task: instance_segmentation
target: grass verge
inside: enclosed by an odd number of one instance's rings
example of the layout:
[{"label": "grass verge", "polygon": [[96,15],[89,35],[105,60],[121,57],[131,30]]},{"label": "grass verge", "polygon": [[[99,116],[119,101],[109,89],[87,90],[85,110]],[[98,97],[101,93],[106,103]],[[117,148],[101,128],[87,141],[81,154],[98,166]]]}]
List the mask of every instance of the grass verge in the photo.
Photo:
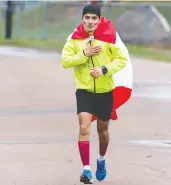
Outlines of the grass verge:
[{"label": "grass verge", "polygon": [[171,62],[171,54],[169,48],[168,50],[160,48],[150,47],[146,46],[132,45],[127,45],[130,55],[131,54],[138,57],[143,58],[150,59],[154,60],[161,61]]},{"label": "grass verge", "polygon": [[[5,45],[19,47],[33,48],[45,50],[49,50],[59,52],[61,52],[64,42],[61,40],[55,41],[57,40],[30,40],[18,39],[10,40],[0,39],[0,45]],[[130,54],[138,57],[143,58],[151,59],[161,61],[171,62],[171,57],[170,50],[162,49],[163,48],[158,48],[136,45],[127,45],[127,47],[129,51]]]}]

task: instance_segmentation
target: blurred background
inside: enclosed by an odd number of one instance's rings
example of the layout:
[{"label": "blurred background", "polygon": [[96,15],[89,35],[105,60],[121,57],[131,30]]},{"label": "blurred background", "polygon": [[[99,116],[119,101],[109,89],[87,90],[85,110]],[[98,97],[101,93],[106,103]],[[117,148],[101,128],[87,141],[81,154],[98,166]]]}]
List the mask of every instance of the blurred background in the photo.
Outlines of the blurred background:
[{"label": "blurred background", "polygon": [[[148,57],[149,56],[154,59],[163,59],[167,61],[171,59],[170,51],[168,51],[171,47],[171,3],[162,1],[145,2],[139,1],[134,2],[112,1],[103,0],[101,1],[97,0],[89,1],[91,0],[83,1],[29,1],[27,0],[23,1],[0,1],[0,44],[12,44],[14,45],[54,49],[60,51],[64,44],[68,35],[73,32],[74,28],[80,23],[82,9],[86,4],[91,3],[98,4],[102,9],[102,14],[113,21],[118,32],[123,40],[129,48],[130,52],[135,55]],[[136,49],[141,49],[141,53]],[[157,50],[157,54],[153,55]]]}]

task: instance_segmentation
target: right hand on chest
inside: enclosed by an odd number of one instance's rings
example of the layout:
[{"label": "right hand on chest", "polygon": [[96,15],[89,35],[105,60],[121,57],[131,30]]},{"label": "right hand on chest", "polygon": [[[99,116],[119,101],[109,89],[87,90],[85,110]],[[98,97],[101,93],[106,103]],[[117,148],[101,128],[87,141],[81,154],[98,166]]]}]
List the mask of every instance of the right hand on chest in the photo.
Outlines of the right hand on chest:
[{"label": "right hand on chest", "polygon": [[100,46],[87,46],[84,50],[84,54],[88,57],[96,55],[98,55],[102,49]]}]

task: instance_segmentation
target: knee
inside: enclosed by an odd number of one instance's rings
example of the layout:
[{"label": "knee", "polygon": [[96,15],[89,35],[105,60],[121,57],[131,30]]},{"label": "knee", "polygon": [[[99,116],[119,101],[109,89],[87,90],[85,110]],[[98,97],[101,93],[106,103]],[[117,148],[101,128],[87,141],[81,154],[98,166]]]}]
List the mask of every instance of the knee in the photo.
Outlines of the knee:
[{"label": "knee", "polygon": [[104,131],[99,131],[98,133],[100,142],[101,141],[108,141],[109,139],[109,134],[108,130],[102,130]]},{"label": "knee", "polygon": [[80,135],[84,136],[89,135],[90,130],[88,126],[86,126],[82,125],[81,127],[80,125]]}]

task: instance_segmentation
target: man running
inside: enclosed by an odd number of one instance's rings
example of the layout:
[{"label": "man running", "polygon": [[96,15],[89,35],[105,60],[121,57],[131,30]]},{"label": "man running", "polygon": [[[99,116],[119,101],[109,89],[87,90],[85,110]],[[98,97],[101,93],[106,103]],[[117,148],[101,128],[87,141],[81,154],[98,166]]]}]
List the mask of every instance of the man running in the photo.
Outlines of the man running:
[{"label": "man running", "polygon": [[64,68],[74,68],[74,74],[76,86],[76,90],[77,112],[80,126],[78,142],[79,151],[83,166],[83,171],[80,177],[80,182],[87,184],[92,184],[92,174],[90,166],[90,144],[89,139],[91,122],[97,118],[97,130],[99,138],[99,153],[97,159],[96,179],[100,181],[104,180],[107,173],[105,156],[109,141],[109,122],[113,115],[113,106],[115,101],[115,97],[113,92],[115,85],[113,75],[125,67],[128,61],[128,56],[126,47],[123,49],[115,44],[117,33],[111,21],[101,16],[101,10],[97,5],[89,4],[84,7],[82,13],[82,18],[81,23],[68,38],[62,51],[62,64]]}]

